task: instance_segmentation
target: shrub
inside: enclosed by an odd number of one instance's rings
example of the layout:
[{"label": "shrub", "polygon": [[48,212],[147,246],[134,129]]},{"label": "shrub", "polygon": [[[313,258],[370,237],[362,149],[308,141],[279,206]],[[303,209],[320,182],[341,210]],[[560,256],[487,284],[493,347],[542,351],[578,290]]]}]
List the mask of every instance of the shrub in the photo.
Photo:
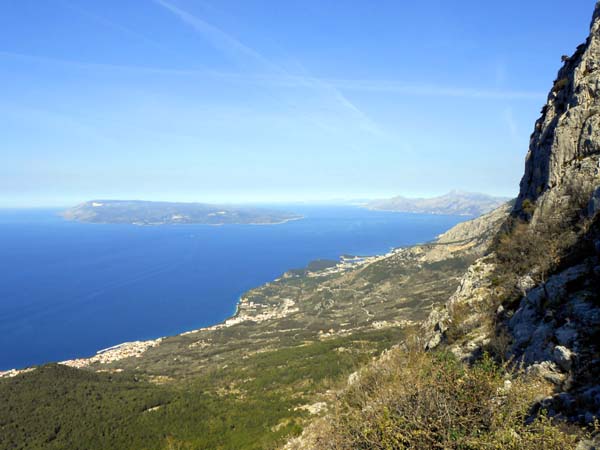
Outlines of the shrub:
[{"label": "shrub", "polygon": [[335,411],[315,425],[303,448],[311,448],[327,450],[364,449],[542,449],[546,450],[575,448],[577,437],[563,431],[543,415],[529,422],[526,420],[535,398],[546,390],[546,386],[521,374],[512,374],[486,357],[471,367],[464,366],[449,353],[400,352],[389,353],[389,359],[362,373],[357,382],[349,387],[339,400]]},{"label": "shrub", "polygon": [[553,91],[557,92],[561,90],[566,87],[569,83],[569,79],[566,77],[560,79],[555,81],[553,88]]},{"label": "shrub", "polygon": [[529,199],[525,199],[522,203],[522,209],[526,214],[531,215],[532,215],[535,209],[535,204]]}]

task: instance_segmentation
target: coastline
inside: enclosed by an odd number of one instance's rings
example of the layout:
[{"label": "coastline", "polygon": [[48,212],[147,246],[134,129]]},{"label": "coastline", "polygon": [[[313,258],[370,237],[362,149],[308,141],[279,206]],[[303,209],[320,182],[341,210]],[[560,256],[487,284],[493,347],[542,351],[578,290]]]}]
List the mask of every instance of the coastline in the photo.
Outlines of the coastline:
[{"label": "coastline", "polygon": [[[297,310],[294,301],[286,299],[277,307],[258,312],[257,305],[242,295],[236,304],[235,312],[231,316],[216,324],[186,331],[169,336],[163,336],[150,340],[125,342],[100,350],[90,357],[78,358],[57,362],[60,364],[80,368],[89,366],[97,362],[103,364],[131,357],[141,357],[145,351],[160,344],[164,340],[170,337],[188,335],[204,331],[212,331],[230,327],[245,322],[253,322],[258,323],[273,319],[282,318]],[[387,258],[401,251],[407,247],[397,247],[384,254],[362,257],[356,257],[348,258],[340,255],[340,261],[335,266],[314,272],[310,272],[306,276],[311,278],[328,276],[333,274],[343,272]],[[289,276],[289,270],[278,277],[263,284],[268,284]],[[5,375],[0,371],[0,379]],[[36,367],[24,369],[30,371]]]},{"label": "coastline", "polygon": [[294,221],[301,220],[305,218],[304,216],[293,217],[274,222],[224,222],[218,223],[196,222],[177,222],[179,221],[149,223],[143,222],[121,222],[99,221],[82,220],[75,218],[68,218],[61,214],[59,216],[66,221],[85,224],[106,225],[123,225],[146,226],[152,227],[157,226],[166,226],[195,225],[217,226],[236,225],[251,225],[255,226],[268,225],[279,225]]},{"label": "coastline", "polygon": [[[169,336],[162,336],[155,339],[130,341],[121,343],[99,350],[92,356],[71,359],[55,362],[59,364],[76,368],[84,368],[96,364],[107,364],[131,357],[140,357],[148,350],[159,345],[164,340],[170,337],[183,336],[205,331],[212,331],[230,327],[243,322],[253,322],[258,323],[268,320],[284,317],[297,310],[293,301],[285,298],[280,306],[258,312],[257,306],[242,295],[236,304],[235,311],[231,316],[216,324],[186,331]],[[407,248],[424,244],[416,244],[408,247],[396,247],[384,254],[368,256],[339,257],[339,262],[334,266],[314,272],[308,272],[305,276],[312,278],[323,277],[346,271],[387,258]],[[41,364],[19,369],[13,368],[0,372],[0,378],[11,378],[24,373],[30,372],[45,364]],[[267,284],[284,278],[299,275],[290,275],[290,269],[278,277],[263,284]]]},{"label": "coastline", "polygon": [[257,226],[264,225],[278,225],[283,224],[294,221],[302,220],[306,217],[302,216],[297,217],[289,218],[278,222],[268,222],[246,223],[242,223],[234,224],[236,223],[228,224],[218,224],[221,225],[259,225]]},{"label": "coastline", "polygon": [[[87,367],[97,363],[105,364],[131,357],[140,357],[148,350],[159,345],[165,339],[178,336],[183,336],[199,332],[217,330],[230,327],[243,322],[254,322],[259,323],[271,319],[283,317],[292,312],[296,307],[293,302],[285,302],[285,298],[280,304],[267,306],[261,305],[255,305],[247,300],[244,293],[235,304],[235,310],[223,320],[215,324],[146,340],[125,341],[97,351],[89,356],[77,357],[60,361],[48,361],[18,369],[13,368],[0,371],[0,378],[15,376],[52,362],[75,367]],[[382,252],[369,256],[349,256],[343,253],[338,258],[338,262],[333,266],[314,271],[306,270],[302,275],[294,274],[294,268],[288,268],[277,277],[256,285],[257,288],[285,278],[302,276],[309,278],[326,277],[338,273],[343,272],[387,258],[399,252],[425,245],[429,245],[438,240],[441,235],[433,237],[432,241],[421,241],[398,247],[390,246],[387,252]],[[305,215],[295,218],[290,218],[278,223],[258,223],[252,225],[274,225],[304,219]],[[447,230],[452,229],[454,225]]]}]

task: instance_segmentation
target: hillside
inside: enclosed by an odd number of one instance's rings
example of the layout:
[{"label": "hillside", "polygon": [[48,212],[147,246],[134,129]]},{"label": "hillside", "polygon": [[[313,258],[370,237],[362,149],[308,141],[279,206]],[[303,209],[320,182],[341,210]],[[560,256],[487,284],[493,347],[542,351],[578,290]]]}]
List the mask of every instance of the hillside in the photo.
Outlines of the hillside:
[{"label": "hillside", "polygon": [[68,361],[60,365],[49,365],[24,373],[6,373],[0,381],[0,417],[4,418],[0,435],[0,448],[59,448],[80,446],[84,448],[273,448],[298,432],[313,415],[321,412],[331,400],[334,390],[344,382],[348,375],[413,331],[435,305],[441,305],[456,288],[464,271],[481,253],[507,215],[509,207],[505,207],[497,212],[460,225],[460,231],[447,233],[436,242],[395,250],[379,257],[343,259],[336,265],[316,264],[303,271],[292,271],[243,295],[235,316],[220,325],[154,341],[131,343],[102,353],[90,359]]},{"label": "hillside", "polygon": [[[509,216],[484,255],[470,266],[444,306],[434,309],[416,334],[360,371],[337,395],[333,411],[307,428],[300,438],[290,440],[286,449],[425,448],[595,449],[600,447],[598,422],[600,415],[600,161],[600,138],[598,134],[600,97],[600,1],[596,4],[588,39],[570,57],[566,57],[540,116],[535,124],[518,197]],[[456,234],[461,225],[447,234]]]},{"label": "hillside", "polygon": [[67,219],[81,222],[147,225],[182,224],[207,224],[211,225],[234,224],[275,224],[300,219],[299,215],[283,211],[278,211],[260,208],[223,206],[198,203],[181,203],[123,200],[93,200],[78,205],[63,212],[63,217]]},{"label": "hillside", "polygon": [[[600,182],[600,137],[597,133],[600,77],[600,2],[594,12],[589,38],[570,57],[566,57],[533,132],[519,195],[509,221],[491,249],[490,254],[475,264],[487,277],[477,276],[470,270],[460,284],[464,287],[449,300],[450,321],[467,332],[462,340],[471,341],[475,335],[484,335],[487,330],[463,324],[474,319],[468,315],[459,321],[451,313],[468,304],[492,303],[496,328],[490,333],[492,340],[501,334],[507,337],[501,357],[522,361],[530,372],[536,372],[553,384],[553,393],[544,403],[550,415],[566,418],[581,425],[589,424],[600,415],[600,387],[598,383],[600,372],[600,292],[597,285],[600,280],[600,224],[598,212],[598,197]],[[479,293],[471,288],[478,277]]]},{"label": "hillside", "polygon": [[410,198],[398,196],[389,199],[375,200],[367,203],[366,207],[370,209],[411,213],[434,214],[461,215],[476,217],[491,211],[510,199],[495,197],[483,194],[458,191],[452,191],[444,195],[438,197],[428,198]]}]

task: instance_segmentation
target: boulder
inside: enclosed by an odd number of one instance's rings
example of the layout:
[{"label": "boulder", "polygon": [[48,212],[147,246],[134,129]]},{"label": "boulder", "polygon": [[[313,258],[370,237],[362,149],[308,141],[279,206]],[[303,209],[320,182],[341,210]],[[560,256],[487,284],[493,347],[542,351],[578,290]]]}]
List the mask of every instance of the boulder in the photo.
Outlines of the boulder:
[{"label": "boulder", "polygon": [[525,275],[527,276],[520,277],[517,282],[516,286],[521,292],[523,296],[527,295],[528,291],[535,287],[536,283],[530,275]]},{"label": "boulder", "polygon": [[555,347],[553,352],[554,360],[559,367],[566,371],[570,371],[572,367],[575,354],[571,350],[566,347],[560,345]]},{"label": "boulder", "polygon": [[558,386],[562,385],[562,384],[567,378],[565,374],[561,372],[556,364],[550,361],[543,361],[543,362],[530,365],[527,369],[527,373],[544,379]]}]

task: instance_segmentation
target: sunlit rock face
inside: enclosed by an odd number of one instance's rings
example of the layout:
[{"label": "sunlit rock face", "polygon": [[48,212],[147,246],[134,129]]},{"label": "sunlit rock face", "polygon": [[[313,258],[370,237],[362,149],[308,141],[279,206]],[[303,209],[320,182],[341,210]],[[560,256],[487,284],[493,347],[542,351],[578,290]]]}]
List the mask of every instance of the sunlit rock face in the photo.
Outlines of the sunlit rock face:
[{"label": "sunlit rock face", "polygon": [[[520,253],[528,265],[519,271],[494,257],[494,251],[501,249],[492,244],[487,255],[479,259],[466,271],[456,291],[443,308],[433,311],[423,327],[424,348],[434,348],[446,340],[451,343],[450,350],[462,359],[470,360],[485,350],[488,340],[499,330],[508,333],[502,355],[508,360],[517,361],[530,374],[539,376],[552,384],[555,393],[541,403],[550,415],[585,424],[600,416],[600,358],[600,185],[600,1],[595,8],[589,38],[569,57],[563,57],[563,63],[532,134],[519,196],[512,210],[512,217],[502,229],[505,238],[520,242],[510,233],[522,227],[539,243],[540,257],[530,256],[536,251],[522,246],[513,250]],[[494,327],[485,324],[486,305],[495,305],[493,298],[499,291],[494,282],[498,274],[515,274],[514,285],[508,289],[516,294],[514,300],[501,304],[493,314]],[[467,331],[456,343],[451,340],[452,328]],[[546,274],[543,267],[553,257],[551,267]]]},{"label": "sunlit rock face", "polygon": [[574,202],[580,203],[590,199],[592,193],[600,183],[600,7],[597,3],[594,13],[589,36],[585,43],[579,46],[571,57],[563,57],[564,65],[559,71],[546,103],[542,109],[542,114],[535,124],[526,161],[525,172],[520,185],[520,192],[514,210],[517,215],[526,216],[531,214],[534,224],[559,212]]}]

